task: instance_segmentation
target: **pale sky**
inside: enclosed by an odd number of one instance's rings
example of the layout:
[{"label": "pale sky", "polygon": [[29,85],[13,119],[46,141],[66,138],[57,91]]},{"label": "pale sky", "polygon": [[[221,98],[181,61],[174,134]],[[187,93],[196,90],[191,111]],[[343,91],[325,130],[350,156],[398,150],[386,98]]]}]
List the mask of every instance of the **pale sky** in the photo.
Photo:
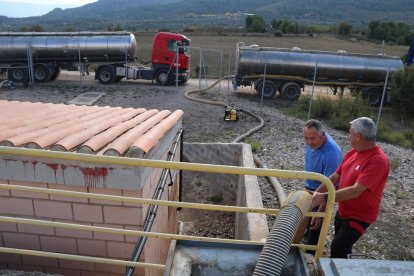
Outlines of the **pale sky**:
[{"label": "pale sky", "polygon": [[61,0],[57,1],[47,0],[5,0],[3,1],[10,2],[21,2],[37,4],[43,4],[54,5],[52,4],[61,5],[67,5],[80,6],[84,5],[88,3],[96,2],[96,0]]},{"label": "pale sky", "polygon": [[[40,16],[45,14],[51,11],[55,8],[63,8],[61,9],[73,8],[85,5],[89,3],[97,2],[94,0],[40,0],[0,0],[0,3],[5,3],[7,9],[0,9],[0,15],[4,16],[17,18],[35,16]],[[25,7],[25,5],[34,5],[26,9],[22,8],[22,6]]]}]

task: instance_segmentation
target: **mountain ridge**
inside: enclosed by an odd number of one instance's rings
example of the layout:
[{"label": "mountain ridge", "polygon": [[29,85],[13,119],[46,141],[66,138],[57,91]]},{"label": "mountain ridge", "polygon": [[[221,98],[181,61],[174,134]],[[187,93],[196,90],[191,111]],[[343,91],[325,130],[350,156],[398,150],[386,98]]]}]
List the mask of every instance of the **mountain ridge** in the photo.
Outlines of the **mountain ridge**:
[{"label": "mountain ridge", "polygon": [[130,29],[181,29],[187,26],[196,25],[218,25],[238,27],[244,27],[245,14],[256,14],[262,16],[268,23],[272,18],[287,19],[308,24],[335,24],[345,21],[357,25],[365,25],[374,20],[402,22],[414,27],[414,19],[412,15],[414,8],[414,0],[395,0],[391,1],[373,0],[358,1],[354,0],[211,0],[207,2],[203,0],[153,0],[149,2],[145,0],[100,0],[80,7],[64,9],[55,9],[41,16],[22,18],[16,18],[0,17],[0,26],[19,27],[17,26],[38,24],[48,27],[66,26],[71,25],[80,30],[91,30],[118,24]]}]

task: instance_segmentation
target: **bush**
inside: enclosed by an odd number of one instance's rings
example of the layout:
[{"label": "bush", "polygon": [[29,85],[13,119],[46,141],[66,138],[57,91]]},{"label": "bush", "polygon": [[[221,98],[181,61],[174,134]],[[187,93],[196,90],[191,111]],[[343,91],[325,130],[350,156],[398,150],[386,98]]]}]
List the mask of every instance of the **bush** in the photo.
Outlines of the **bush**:
[{"label": "bush", "polygon": [[197,30],[196,26],[188,26],[184,28],[183,31],[187,33],[191,32],[195,32]]},{"label": "bush", "polygon": [[282,36],[282,32],[280,30],[276,30],[274,33],[274,36],[277,37],[281,37]]},{"label": "bush", "polygon": [[350,35],[353,28],[353,26],[347,22],[341,22],[338,27],[338,31],[337,31],[339,35],[345,36],[349,36]]},{"label": "bush", "polygon": [[[330,98],[326,96],[318,96],[313,100],[311,114],[311,118],[315,118],[324,121],[332,128],[348,131],[350,126],[349,122],[354,119],[363,116],[376,118],[377,109],[371,109],[367,103],[360,97],[350,97]],[[396,117],[396,112],[384,110],[381,116],[381,120],[378,129],[377,140],[399,145],[404,147],[414,149],[414,122],[409,120],[398,120]],[[293,108],[280,108],[285,113],[297,117],[306,121],[311,97],[308,95],[301,97],[299,103]]]},{"label": "bush", "polygon": [[[318,96],[312,101],[311,117],[326,121],[334,128],[347,131],[349,128],[349,122],[354,119],[363,116],[367,116],[371,113],[368,104],[360,97],[345,97],[333,98],[333,99],[328,96]],[[304,103],[300,104],[301,108],[308,110],[309,106],[310,98],[305,102],[308,102],[306,107]]]},{"label": "bush", "polygon": [[335,101],[325,96],[318,96],[312,101],[311,116],[312,117],[314,117],[322,119],[329,119],[333,115],[334,109]]},{"label": "bush", "polygon": [[378,140],[387,142],[393,144],[399,145],[406,148],[410,148],[413,149],[414,147],[414,131],[409,129],[408,129],[401,131],[396,131],[395,129],[388,127],[381,123],[378,129],[377,138]]},{"label": "bush", "polygon": [[397,110],[401,120],[402,119],[410,119],[414,118],[414,66],[410,67],[407,67],[400,71],[394,73],[391,83],[391,98],[392,104],[395,110]]}]

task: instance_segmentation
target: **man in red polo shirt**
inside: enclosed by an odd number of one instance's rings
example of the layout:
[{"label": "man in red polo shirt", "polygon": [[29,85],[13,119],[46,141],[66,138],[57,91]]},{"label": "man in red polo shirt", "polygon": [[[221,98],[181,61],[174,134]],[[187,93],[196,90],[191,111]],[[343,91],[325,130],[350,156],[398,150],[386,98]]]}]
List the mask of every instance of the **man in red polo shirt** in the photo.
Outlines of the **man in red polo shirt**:
[{"label": "man in red polo shirt", "polygon": [[[335,199],[338,203],[338,211],[335,217],[335,234],[331,246],[331,258],[347,258],[348,254],[352,254],[352,246],[360,237],[365,231],[369,225],[376,221],[380,208],[381,199],[389,172],[389,159],[379,146],[376,145],[376,126],[370,118],[362,117],[352,121],[349,133],[349,137],[352,149],[346,154],[342,162],[336,171],[329,177],[335,186],[339,182],[339,187],[335,194]],[[322,184],[316,191],[313,196],[313,205],[326,204],[327,188]],[[313,220],[317,220],[321,218],[313,218]]]}]

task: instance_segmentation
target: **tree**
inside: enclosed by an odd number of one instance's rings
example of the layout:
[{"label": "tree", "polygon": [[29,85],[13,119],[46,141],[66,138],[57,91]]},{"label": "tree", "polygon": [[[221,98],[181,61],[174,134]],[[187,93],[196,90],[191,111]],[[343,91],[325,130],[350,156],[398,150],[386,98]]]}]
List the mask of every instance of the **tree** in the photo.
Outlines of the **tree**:
[{"label": "tree", "polygon": [[414,102],[414,68],[412,65],[411,67],[407,67],[400,71],[394,73],[392,78],[391,85],[391,98],[392,104],[395,110],[398,110],[398,114],[403,118],[414,118],[414,108],[413,110]]},{"label": "tree", "polygon": [[253,32],[265,32],[265,23],[263,17],[257,15],[253,15],[251,16],[247,16],[245,20],[246,31]]},{"label": "tree", "polygon": [[67,26],[64,28],[64,32],[75,32],[76,31],[75,27],[71,26]]},{"label": "tree", "polygon": [[347,22],[341,22],[338,27],[338,31],[337,31],[339,35],[344,36],[348,36],[350,35],[353,28],[353,26]]},{"label": "tree", "polygon": [[373,21],[369,23],[368,28],[367,37],[370,39],[380,40],[384,40],[388,42],[392,42],[400,44],[408,44],[410,40],[410,27],[404,23],[400,23],[396,24],[392,22]]},{"label": "tree", "polygon": [[30,28],[26,26],[21,26],[19,29],[20,32],[26,32],[30,31]]},{"label": "tree", "polygon": [[270,23],[273,28],[282,32],[283,33],[299,33],[299,26],[296,22],[290,21],[287,19],[280,20],[272,19],[271,23]]},{"label": "tree", "polygon": [[39,25],[40,24],[36,24],[30,27],[30,31],[35,32],[43,32],[44,30],[43,26]]}]

